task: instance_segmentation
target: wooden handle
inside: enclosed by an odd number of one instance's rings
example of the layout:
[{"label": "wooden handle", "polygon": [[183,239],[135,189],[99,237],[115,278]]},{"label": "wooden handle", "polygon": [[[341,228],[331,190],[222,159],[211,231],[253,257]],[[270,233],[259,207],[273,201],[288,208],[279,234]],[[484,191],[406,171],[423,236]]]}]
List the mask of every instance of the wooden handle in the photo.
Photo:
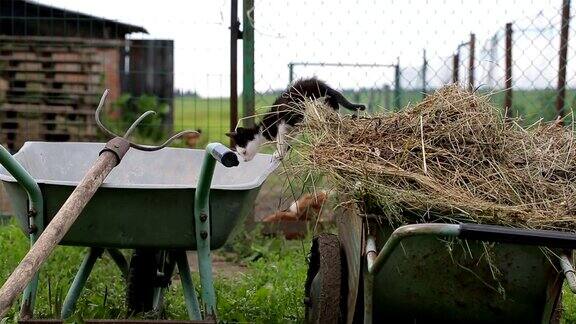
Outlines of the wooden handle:
[{"label": "wooden handle", "polygon": [[67,232],[113,168],[117,165],[117,158],[113,152],[104,151],[99,157],[63,205],[16,268],[0,289],[0,318],[4,316],[9,309],[16,298],[24,289],[27,284],[31,281],[34,275],[49,256]]}]

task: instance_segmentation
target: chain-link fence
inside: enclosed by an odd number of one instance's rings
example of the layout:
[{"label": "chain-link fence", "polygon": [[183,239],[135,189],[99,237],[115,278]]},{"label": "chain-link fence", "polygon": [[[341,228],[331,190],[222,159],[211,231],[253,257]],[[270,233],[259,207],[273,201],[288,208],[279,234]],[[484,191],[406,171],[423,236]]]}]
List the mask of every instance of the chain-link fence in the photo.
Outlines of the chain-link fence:
[{"label": "chain-link fence", "polygon": [[[574,10],[569,11],[569,1],[531,2],[527,1],[434,2],[413,0],[385,2],[377,1],[353,1],[285,3],[280,9],[276,4],[256,1],[255,9],[256,51],[256,89],[258,93],[257,105],[268,105],[278,91],[292,80],[302,77],[317,76],[345,92],[352,99],[368,104],[371,110],[396,108],[422,100],[424,94],[448,83],[457,82],[474,90],[491,92],[495,103],[502,108],[509,93],[506,81],[512,91],[510,109],[511,114],[524,116],[527,123],[542,118],[551,120],[560,112],[570,108],[574,99],[573,91],[576,66],[570,63],[575,53],[571,45],[575,26],[571,22]],[[568,50],[561,60],[562,48]],[[562,25],[567,36],[562,38]],[[511,46],[506,46],[507,36]],[[566,104],[559,102],[563,96]],[[567,75],[563,82],[561,74]]]}]

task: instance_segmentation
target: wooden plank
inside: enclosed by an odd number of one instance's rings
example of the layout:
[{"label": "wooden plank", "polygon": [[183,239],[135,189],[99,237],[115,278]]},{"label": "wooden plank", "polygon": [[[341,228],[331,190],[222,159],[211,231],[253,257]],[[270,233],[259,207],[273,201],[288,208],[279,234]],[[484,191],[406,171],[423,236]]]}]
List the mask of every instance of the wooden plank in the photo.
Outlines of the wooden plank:
[{"label": "wooden plank", "polygon": [[52,74],[56,73],[63,74],[72,74],[93,75],[98,75],[104,72],[102,69],[84,69],[84,70],[80,68],[76,70],[53,69],[51,68],[31,68],[11,67],[7,67],[9,68],[0,69],[0,71],[12,72],[31,73],[35,73]]},{"label": "wooden plank", "polygon": [[[40,119],[34,122],[44,125],[55,125],[56,127],[61,126],[84,126],[88,124],[96,124],[93,122],[88,122],[85,120],[65,120],[67,121],[57,120]],[[1,123],[20,123],[24,124],[31,119],[17,118],[3,118]]]},{"label": "wooden plank", "polygon": [[11,62],[15,61],[22,62],[29,62],[52,63],[71,63],[87,65],[102,64],[99,60],[84,58],[75,58],[73,59],[65,57],[59,56],[55,57],[37,57],[36,53],[30,52],[21,52],[21,54],[28,54],[21,57],[17,57],[13,55],[0,55],[0,61],[7,62]]},{"label": "wooden plank", "polygon": [[68,53],[72,52],[80,54],[95,54],[94,48],[95,46],[84,45],[80,45],[60,44],[54,43],[50,45],[39,45],[32,43],[22,44],[18,44],[12,43],[2,44],[2,41],[0,39],[0,52],[6,53],[9,52],[27,52],[44,53],[49,54],[53,52],[56,53]]},{"label": "wooden plank", "polygon": [[30,80],[22,77],[18,78],[14,77],[8,81],[17,81],[34,82],[46,84],[62,83],[63,84],[73,84],[88,85],[86,86],[93,85],[100,85],[100,82],[86,81],[74,81],[70,80],[66,81],[48,80]]},{"label": "wooden plank", "polygon": [[0,105],[0,112],[3,111],[22,112],[27,113],[38,112],[45,113],[66,114],[91,115],[95,113],[95,109],[75,109],[70,106],[64,106],[42,105],[37,105],[15,104],[7,103]]},{"label": "wooden plank", "polygon": [[75,73],[56,73],[53,78],[54,82],[63,82],[70,83],[83,82],[91,84],[97,84],[100,82],[101,76],[100,74],[95,74],[89,73],[91,74]]},{"label": "wooden plank", "polygon": [[102,46],[123,47],[124,45],[124,39],[101,39],[91,38],[69,37],[56,37],[52,36],[48,37],[38,36],[20,36],[0,35],[0,41],[9,41],[15,43],[22,43],[27,44],[31,42],[40,43],[62,43],[67,45],[84,44],[94,47]]},{"label": "wooden plank", "polygon": [[82,91],[75,90],[55,89],[32,89],[16,87],[12,87],[7,91],[15,93],[35,93],[58,94],[74,95],[87,96],[96,96],[99,98],[102,94],[101,92],[84,90]]}]

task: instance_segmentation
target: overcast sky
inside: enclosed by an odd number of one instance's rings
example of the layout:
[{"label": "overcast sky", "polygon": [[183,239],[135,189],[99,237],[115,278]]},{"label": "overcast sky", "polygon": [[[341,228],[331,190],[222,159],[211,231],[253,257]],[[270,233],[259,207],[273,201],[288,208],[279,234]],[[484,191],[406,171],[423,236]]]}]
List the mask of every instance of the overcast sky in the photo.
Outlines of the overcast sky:
[{"label": "overcast sky", "polygon": [[[295,0],[291,1],[256,1],[255,8],[257,90],[278,89],[288,84],[288,62],[331,62],[393,64],[398,57],[403,68],[404,86],[415,86],[422,61],[422,49],[426,48],[430,64],[428,80],[435,85],[450,79],[450,58],[459,43],[467,41],[471,32],[477,33],[477,57],[480,63],[477,79],[488,83],[487,71],[492,67],[492,77],[498,84],[503,68],[503,30],[506,22],[517,21],[517,26],[550,27],[543,34],[535,32],[515,32],[515,61],[522,73],[517,73],[516,85],[526,87],[533,83],[540,87],[555,83],[554,75],[557,64],[557,31],[561,0],[542,1],[510,0],[452,1],[448,0],[346,1]],[[180,89],[194,90],[205,96],[227,96],[229,87],[229,0],[197,1],[167,0],[160,1],[138,0],[107,0],[89,1],[67,0],[38,0],[42,3],[142,26],[149,30],[149,35],[133,34],[132,38],[174,39],[175,43],[175,86]],[[393,82],[393,70],[389,68],[310,68],[296,67],[295,77],[317,75],[340,87],[380,87]],[[499,33],[495,52],[491,55],[482,50],[495,33]],[[466,49],[462,50],[463,61],[467,56]],[[570,47],[570,57],[574,54]]]}]

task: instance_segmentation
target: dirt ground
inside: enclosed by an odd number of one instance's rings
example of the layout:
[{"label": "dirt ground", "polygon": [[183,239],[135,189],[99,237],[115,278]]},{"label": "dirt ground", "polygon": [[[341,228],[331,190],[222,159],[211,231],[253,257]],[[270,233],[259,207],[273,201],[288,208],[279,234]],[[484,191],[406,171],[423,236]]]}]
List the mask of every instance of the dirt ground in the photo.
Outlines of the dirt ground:
[{"label": "dirt ground", "polygon": [[[238,274],[246,272],[248,269],[243,265],[226,260],[226,256],[219,253],[212,253],[212,264],[214,275],[218,277],[223,277],[232,278]],[[196,252],[189,251],[191,252],[187,252],[188,261],[190,265],[191,271],[196,272],[198,271],[198,261]]]}]

